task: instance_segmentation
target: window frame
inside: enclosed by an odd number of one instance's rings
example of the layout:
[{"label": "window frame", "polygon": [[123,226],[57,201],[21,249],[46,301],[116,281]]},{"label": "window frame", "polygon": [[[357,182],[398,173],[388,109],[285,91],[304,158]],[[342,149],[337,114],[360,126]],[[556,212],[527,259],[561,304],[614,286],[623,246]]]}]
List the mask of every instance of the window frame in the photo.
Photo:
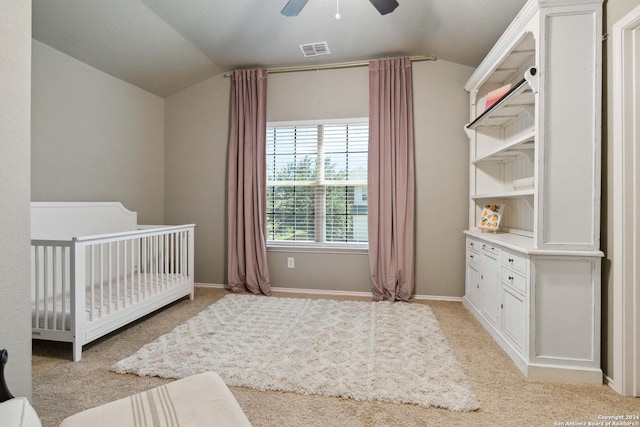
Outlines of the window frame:
[{"label": "window frame", "polygon": [[[266,239],[267,250],[277,252],[295,252],[318,253],[332,253],[341,254],[345,253],[368,254],[369,242],[321,242],[272,240]],[[307,120],[285,121],[268,121],[265,128],[276,127],[310,126],[325,125],[356,124],[360,124],[365,123],[369,125],[369,117],[357,117],[353,118],[313,119]],[[368,190],[368,181],[366,183]]]}]

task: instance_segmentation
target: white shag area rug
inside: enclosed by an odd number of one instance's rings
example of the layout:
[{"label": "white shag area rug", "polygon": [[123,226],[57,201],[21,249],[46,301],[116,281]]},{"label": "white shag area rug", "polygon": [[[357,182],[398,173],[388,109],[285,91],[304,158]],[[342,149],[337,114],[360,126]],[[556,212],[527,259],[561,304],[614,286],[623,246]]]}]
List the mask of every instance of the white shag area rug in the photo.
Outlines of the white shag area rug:
[{"label": "white shag area rug", "polygon": [[131,356],[116,363],[111,369],[116,372],[167,378],[181,378],[209,370],[217,372],[229,386],[239,386],[262,390],[284,391],[332,396],[359,400],[414,404],[424,407],[439,407],[457,411],[477,410],[479,405],[430,308],[426,305],[411,303],[372,302],[270,297],[231,294],[224,297],[169,333],[144,346]]}]

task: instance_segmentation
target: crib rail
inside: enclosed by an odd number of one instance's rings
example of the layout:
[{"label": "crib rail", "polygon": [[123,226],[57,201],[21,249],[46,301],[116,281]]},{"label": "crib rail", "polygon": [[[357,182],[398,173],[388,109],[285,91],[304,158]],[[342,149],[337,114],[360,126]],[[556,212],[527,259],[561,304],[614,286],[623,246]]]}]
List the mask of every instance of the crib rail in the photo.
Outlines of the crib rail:
[{"label": "crib rail", "polygon": [[84,251],[85,263],[85,290],[90,293],[85,296],[90,321],[94,320],[138,302],[183,282],[192,274],[193,269],[192,250],[189,250],[191,226],[173,226],[175,227],[147,228],[136,231],[97,236],[84,237],[74,239],[80,251]]},{"label": "crib rail", "polygon": [[124,311],[147,299],[153,298],[174,287],[193,281],[193,237],[194,225],[188,225],[145,228],[135,231],[74,238],[70,241],[32,240],[31,246],[32,262],[33,336],[66,341],[81,335],[89,322],[97,322],[118,311]]}]

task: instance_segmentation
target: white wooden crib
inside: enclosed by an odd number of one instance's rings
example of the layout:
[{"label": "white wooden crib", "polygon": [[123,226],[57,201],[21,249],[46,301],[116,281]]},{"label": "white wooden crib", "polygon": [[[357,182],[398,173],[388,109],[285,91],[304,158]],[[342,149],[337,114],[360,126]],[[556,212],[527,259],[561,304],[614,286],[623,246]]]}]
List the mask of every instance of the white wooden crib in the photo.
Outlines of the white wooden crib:
[{"label": "white wooden crib", "polygon": [[31,202],[31,248],[32,338],[73,343],[73,361],[81,360],[82,346],[187,295],[193,300],[194,290],[194,225],[164,226],[138,226],[136,212],[129,211],[120,202]]}]

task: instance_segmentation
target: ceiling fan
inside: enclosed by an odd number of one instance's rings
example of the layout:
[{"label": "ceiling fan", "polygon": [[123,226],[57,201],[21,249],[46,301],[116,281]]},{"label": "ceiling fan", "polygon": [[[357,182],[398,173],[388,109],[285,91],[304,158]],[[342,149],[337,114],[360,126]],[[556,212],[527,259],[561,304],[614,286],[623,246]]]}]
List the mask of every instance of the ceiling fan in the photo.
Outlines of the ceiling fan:
[{"label": "ceiling fan", "polygon": [[[309,0],[289,0],[283,9],[282,8],[281,14],[288,17],[297,16],[305,6]],[[381,15],[385,15],[392,12],[397,8],[399,4],[396,0],[369,0],[371,3],[378,11]]]}]

